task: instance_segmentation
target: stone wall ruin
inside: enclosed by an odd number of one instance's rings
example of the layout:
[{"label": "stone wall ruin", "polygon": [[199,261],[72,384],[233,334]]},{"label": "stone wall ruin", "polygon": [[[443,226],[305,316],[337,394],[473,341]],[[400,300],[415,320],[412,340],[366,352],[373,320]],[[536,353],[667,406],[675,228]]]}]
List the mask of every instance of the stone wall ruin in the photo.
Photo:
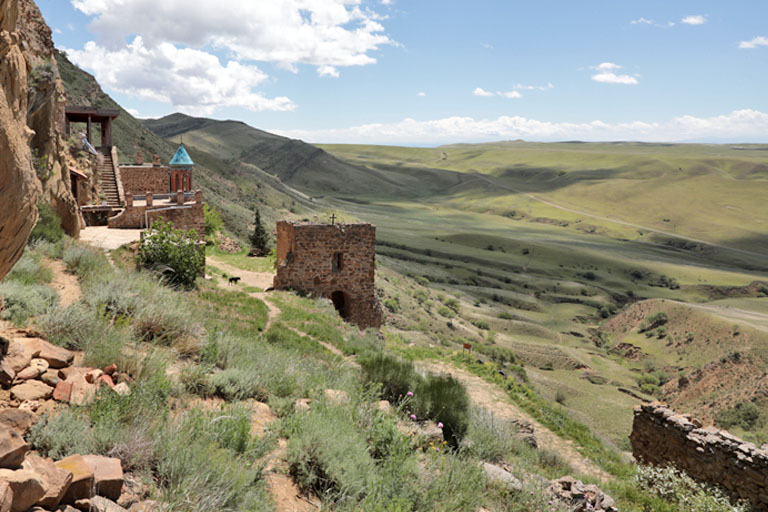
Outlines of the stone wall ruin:
[{"label": "stone wall ruin", "polygon": [[277,271],[274,281],[274,289],[292,289],[331,300],[342,318],[362,328],[380,328],[382,321],[382,312],[374,287],[375,267],[375,226],[368,224],[307,224],[284,221],[277,221]]},{"label": "stone wall ruin", "polygon": [[768,450],[759,448],[715,427],[702,427],[701,423],[687,415],[679,415],[664,404],[653,403],[635,407],[632,433],[630,437],[634,456],[639,462],[659,466],[673,465],[699,481],[722,488],[731,498],[748,500],[757,510],[768,511]]}]

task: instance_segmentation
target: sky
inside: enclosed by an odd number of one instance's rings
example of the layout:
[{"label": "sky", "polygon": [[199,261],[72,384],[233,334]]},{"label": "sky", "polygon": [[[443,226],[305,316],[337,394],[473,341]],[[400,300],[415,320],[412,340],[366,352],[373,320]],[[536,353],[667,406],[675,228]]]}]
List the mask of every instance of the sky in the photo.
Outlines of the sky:
[{"label": "sky", "polygon": [[36,0],[54,33],[54,42],[75,63],[95,76],[104,89],[136,117],[154,118],[177,112],[219,119],[238,119],[258,128],[311,142],[422,145],[523,139],[534,141],[581,140],[632,140],[678,142],[768,142],[768,1],[744,1],[484,0]]}]

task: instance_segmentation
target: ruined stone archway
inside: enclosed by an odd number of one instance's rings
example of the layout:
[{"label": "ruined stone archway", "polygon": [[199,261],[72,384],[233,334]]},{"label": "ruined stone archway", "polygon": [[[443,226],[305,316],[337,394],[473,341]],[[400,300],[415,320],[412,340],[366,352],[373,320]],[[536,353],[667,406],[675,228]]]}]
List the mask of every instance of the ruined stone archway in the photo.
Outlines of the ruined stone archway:
[{"label": "ruined stone archway", "polygon": [[348,302],[347,297],[345,293],[341,291],[336,291],[331,294],[331,300],[335,308],[338,312],[341,317],[346,320],[348,317]]}]

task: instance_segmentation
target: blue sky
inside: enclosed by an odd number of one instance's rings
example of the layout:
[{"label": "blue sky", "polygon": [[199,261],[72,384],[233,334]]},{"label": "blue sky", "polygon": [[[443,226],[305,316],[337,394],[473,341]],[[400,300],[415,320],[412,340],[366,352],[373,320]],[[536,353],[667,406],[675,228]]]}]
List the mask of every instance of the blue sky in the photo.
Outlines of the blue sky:
[{"label": "blue sky", "polygon": [[37,0],[59,46],[78,64],[95,75],[105,89],[122,105],[143,117],[157,117],[178,111],[222,119],[239,119],[257,127],[314,142],[345,142],[427,144],[523,138],[529,140],[564,140],[765,141],[768,137],[768,3],[762,0],[722,2],[648,1],[571,1],[281,0],[257,1],[221,0]]}]

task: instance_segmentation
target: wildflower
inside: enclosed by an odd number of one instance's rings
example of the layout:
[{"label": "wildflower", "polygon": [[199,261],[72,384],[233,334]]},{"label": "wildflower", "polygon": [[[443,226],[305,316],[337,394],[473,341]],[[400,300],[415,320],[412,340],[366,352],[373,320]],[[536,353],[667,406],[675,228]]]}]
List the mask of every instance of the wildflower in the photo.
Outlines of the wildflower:
[{"label": "wildflower", "polygon": [[414,422],[417,418],[415,414],[411,414],[410,417]]},{"label": "wildflower", "polygon": [[413,397],[414,395],[415,394],[411,391],[408,391],[407,394],[408,397]]},{"label": "wildflower", "polygon": [[438,422],[437,425],[438,428],[443,429],[444,426],[442,422]]}]

